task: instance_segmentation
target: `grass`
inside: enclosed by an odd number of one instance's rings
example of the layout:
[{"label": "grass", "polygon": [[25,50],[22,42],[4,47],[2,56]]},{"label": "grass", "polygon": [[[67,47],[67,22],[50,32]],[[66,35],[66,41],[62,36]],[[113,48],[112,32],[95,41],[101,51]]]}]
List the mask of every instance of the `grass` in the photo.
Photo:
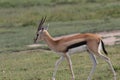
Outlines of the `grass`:
[{"label": "grass", "polygon": [[24,7],[39,6],[50,6],[61,5],[70,4],[74,4],[81,3],[79,4],[93,3],[107,3],[119,1],[120,0],[108,0],[110,1],[106,0],[45,0],[47,1],[41,0],[34,0],[36,1],[30,0],[23,0],[25,1],[17,0],[18,1],[14,0],[9,0],[11,1],[7,0],[1,0],[0,3],[0,7],[6,8],[13,7],[13,8],[16,7]]},{"label": "grass", "polygon": [[[1,36],[0,43],[0,62],[0,76],[1,74],[0,80],[51,80],[51,78],[54,66],[55,61],[59,58],[58,55],[54,54],[52,53],[54,52],[50,51],[41,50],[41,46],[37,49],[32,48],[28,48],[25,46],[33,43],[33,38],[35,34],[36,30],[37,27],[30,26],[28,27],[1,27],[0,30],[0,38]],[[57,36],[74,33],[77,32],[82,32],[82,33],[86,32],[90,32],[107,31],[114,29],[120,29],[119,26],[119,19],[112,19],[111,22],[107,23],[106,24],[104,20],[94,20],[80,21],[82,22],[77,21],[59,22],[51,22],[50,24],[49,31],[52,36]],[[80,54],[74,55],[72,56],[73,66],[76,78],[76,80],[83,79],[81,80],[85,80],[87,77],[92,65],[92,63],[90,62],[88,54],[82,53]],[[108,66],[105,62],[100,59],[99,58],[99,63],[95,72],[93,79],[102,80],[112,80],[113,75],[112,74],[108,67]],[[113,63],[115,69],[118,75],[120,74],[119,59],[119,50],[120,46],[118,45],[115,46],[107,47],[109,53],[109,57],[110,57]],[[66,61],[64,61],[61,65],[58,71],[56,78],[59,80],[70,80],[70,74],[68,66]],[[118,78],[119,79],[120,79],[119,75]],[[109,79],[108,77],[109,75]]]},{"label": "grass", "polygon": [[[36,29],[42,16],[46,16],[47,14],[47,20],[45,24],[46,25],[50,24],[49,25],[49,31],[50,33],[53,37],[58,36],[75,33],[83,33],[90,32],[94,33],[103,31],[120,30],[120,8],[120,1],[118,0],[23,0],[25,1],[19,0],[0,0],[0,80],[51,80],[51,78],[55,62],[59,57],[51,51],[43,50],[48,48],[49,47],[29,48],[26,46],[33,43],[33,39],[35,35],[36,31]],[[92,64],[89,59],[89,58],[88,54],[82,53],[81,54],[77,54],[72,56],[73,66],[76,78],[76,80],[80,80],[79,79],[83,80],[87,79],[88,74],[90,71]],[[98,59],[99,61],[99,65],[98,63],[97,69],[93,77],[93,80],[112,80],[113,76],[106,63],[100,59]],[[113,63],[115,69],[118,75],[120,74],[119,57],[119,50],[120,46],[119,45],[116,45],[112,46],[107,46],[107,48],[109,52],[109,56],[111,59]],[[57,80],[70,80],[70,74],[67,63],[65,60],[60,66],[60,67],[56,76]],[[119,35],[115,37],[119,38]],[[119,75],[117,78],[120,79]]]},{"label": "grass", "polygon": [[[13,3],[16,4],[15,7],[6,7],[8,8],[2,7],[0,9],[0,14],[1,12],[0,19],[0,26],[3,27],[7,27],[5,26],[11,27],[31,26],[36,26],[36,22],[38,22],[42,16],[46,16],[47,14],[47,20],[48,22],[59,21],[65,22],[63,21],[72,21],[85,20],[98,19],[102,19],[108,21],[114,18],[116,19],[120,17],[120,6],[119,1],[110,0],[110,2],[105,2],[106,0],[103,2],[105,3],[100,2],[94,3],[84,3],[78,2],[74,4],[64,4],[51,6],[47,5],[39,5],[33,6],[33,5],[26,7],[17,7],[17,5],[26,5],[23,3],[27,3],[28,5],[27,1],[28,1],[33,4],[38,2],[41,3],[47,2],[48,1],[40,0],[33,1],[31,0],[27,0],[23,1],[19,0],[15,1],[17,0],[8,1],[10,0],[2,0],[0,3],[3,4],[4,2],[8,3],[12,5]],[[48,2],[48,4],[50,4],[50,0]],[[45,2],[42,2],[43,1]]]},{"label": "grass", "polygon": [[[49,25],[49,31],[50,33],[53,37],[58,36],[69,34],[76,33],[80,33],[91,32],[93,33],[103,31],[110,31],[114,29],[115,30],[116,30],[120,29],[119,19],[113,19],[108,23],[107,23],[103,20],[96,20],[80,21],[76,21],[60,22],[50,22]],[[1,53],[6,52],[18,52],[22,50],[26,50],[30,49],[25,46],[33,43],[33,38],[34,38],[37,27],[38,26],[29,26],[27,27],[1,27],[0,30],[0,38],[1,36],[0,42],[1,46],[0,44],[0,51]]]},{"label": "grass", "polygon": [[[0,54],[0,62],[1,60],[0,69],[0,76],[1,74],[0,80],[51,80],[53,70],[55,61],[59,58],[59,56],[50,51],[38,50],[33,50],[31,51],[26,51],[9,54],[10,53],[4,53]],[[73,65],[74,73],[75,71],[76,80],[82,79],[83,80],[87,79],[88,74],[90,71],[92,64],[90,60],[89,55],[85,53],[77,54],[76,54],[72,56]],[[113,80],[113,75],[108,66],[104,61],[98,58],[99,63],[97,66],[97,68],[93,77],[93,80]],[[114,67],[117,73],[117,78],[118,80],[120,79],[119,72],[120,74],[119,57],[119,50],[120,46],[119,45],[117,46],[107,47],[108,53],[109,51],[109,56],[111,59]],[[58,72],[56,76],[57,80],[69,80],[71,77],[68,66],[66,60],[59,66]]]}]

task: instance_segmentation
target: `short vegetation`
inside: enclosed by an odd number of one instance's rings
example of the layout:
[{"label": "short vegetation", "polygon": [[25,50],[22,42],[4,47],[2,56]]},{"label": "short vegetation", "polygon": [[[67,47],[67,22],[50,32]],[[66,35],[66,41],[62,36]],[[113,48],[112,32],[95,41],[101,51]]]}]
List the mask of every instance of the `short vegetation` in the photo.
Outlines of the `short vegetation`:
[{"label": "short vegetation", "polygon": [[[48,49],[48,47],[28,48],[27,45],[32,44],[33,44],[33,39],[35,35],[36,31],[36,29],[42,16],[47,16],[47,20],[45,24],[47,27],[49,24],[49,31],[51,35],[55,37],[58,36],[75,33],[83,33],[90,32],[94,33],[103,31],[120,30],[120,0],[0,0],[0,80],[51,80],[51,78],[54,66],[55,61],[60,57],[58,56]],[[74,72],[75,72],[76,80],[86,80],[91,68],[92,64],[90,61],[88,54],[81,53],[81,54],[74,55],[72,56]],[[112,80],[113,75],[109,69],[108,65],[102,60],[98,59],[99,63],[96,70],[94,75],[93,80]],[[117,73],[117,80],[119,80],[120,78],[119,73],[120,75],[120,65],[119,67],[120,62],[119,53],[120,45],[116,45],[112,46],[107,46],[107,49],[109,53],[109,57],[111,58],[113,65]],[[60,66],[58,72],[57,76],[57,80],[70,80],[70,74],[68,66],[65,60]],[[45,43],[41,42],[39,43],[43,44]]]}]

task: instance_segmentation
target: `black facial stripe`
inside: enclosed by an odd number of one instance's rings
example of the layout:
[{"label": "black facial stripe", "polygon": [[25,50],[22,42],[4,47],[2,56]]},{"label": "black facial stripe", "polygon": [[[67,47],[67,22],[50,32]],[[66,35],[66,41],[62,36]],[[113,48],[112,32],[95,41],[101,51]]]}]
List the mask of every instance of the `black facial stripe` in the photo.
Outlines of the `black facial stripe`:
[{"label": "black facial stripe", "polygon": [[85,41],[81,41],[83,42],[79,42],[71,45],[67,47],[68,48],[64,51],[67,52],[69,49],[77,47],[84,45],[86,45],[87,42]]},{"label": "black facial stripe", "polygon": [[34,42],[36,42],[37,38],[38,40],[39,33],[38,35],[37,33],[36,38],[34,38]]}]

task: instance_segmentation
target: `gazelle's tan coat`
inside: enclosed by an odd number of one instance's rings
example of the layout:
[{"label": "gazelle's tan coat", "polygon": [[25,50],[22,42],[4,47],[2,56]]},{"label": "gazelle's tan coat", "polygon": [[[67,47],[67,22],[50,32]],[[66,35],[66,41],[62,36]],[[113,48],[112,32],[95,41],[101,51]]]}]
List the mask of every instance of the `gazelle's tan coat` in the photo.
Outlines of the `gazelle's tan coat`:
[{"label": "gazelle's tan coat", "polygon": [[49,48],[58,53],[61,53],[62,54],[59,60],[56,61],[55,67],[52,80],[55,80],[55,76],[58,68],[58,66],[64,59],[65,58],[66,58],[69,64],[70,69],[72,76],[72,80],[76,80],[75,79],[74,73],[72,67],[72,63],[71,59],[69,55],[72,53],[79,52],[83,50],[84,51],[90,52],[89,53],[90,57],[93,63],[93,66],[87,80],[91,80],[91,77],[94,72],[95,68],[96,68],[97,62],[95,55],[99,56],[100,57],[108,63],[114,75],[114,80],[116,80],[116,74],[109,58],[106,56],[102,54],[101,54],[100,50],[103,49],[104,53],[107,54],[107,52],[104,47],[104,44],[100,36],[99,36],[95,34],[90,33],[82,34],[76,33],[78,34],[73,34],[69,35],[56,38],[51,37],[46,28],[41,25],[44,23],[44,22],[46,18],[42,18],[42,19],[39,26],[37,31],[37,35],[34,41],[35,43],[38,40],[42,40],[46,42],[49,47]]},{"label": "gazelle's tan coat", "polygon": [[100,42],[101,39],[99,35],[98,37],[98,35],[89,33],[85,34],[78,34],[80,33],[70,35],[57,38],[52,38],[48,32],[46,31],[48,30],[44,30],[43,32],[44,36],[44,41],[46,41],[49,47],[53,49],[55,52],[59,52],[64,53],[65,50],[67,46],[71,45],[78,42],[85,41],[87,42],[87,45],[89,49],[95,52],[98,51],[98,46]]}]

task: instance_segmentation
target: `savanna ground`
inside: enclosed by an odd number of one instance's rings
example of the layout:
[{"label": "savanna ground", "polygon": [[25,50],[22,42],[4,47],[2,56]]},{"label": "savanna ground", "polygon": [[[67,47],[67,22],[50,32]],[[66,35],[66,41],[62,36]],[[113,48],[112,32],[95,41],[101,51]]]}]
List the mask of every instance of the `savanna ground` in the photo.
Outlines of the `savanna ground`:
[{"label": "savanna ground", "polygon": [[[32,44],[33,44],[33,39],[35,35],[37,26],[39,22],[42,17],[47,15],[47,20],[45,25],[49,25],[49,31],[50,33],[53,37],[68,34],[75,33],[79,33],[93,32],[91,33],[106,32],[103,34],[107,34],[107,32],[118,31],[120,30],[120,0],[23,0],[25,1],[19,0],[0,0],[0,80],[51,80],[52,74],[54,68],[54,64],[55,62],[59,57],[58,55],[49,50],[47,46],[42,46],[35,48],[30,48],[26,46]],[[73,67],[75,74],[76,80],[86,80],[92,66],[89,56],[87,53],[88,52],[84,52],[80,54],[76,54],[71,56],[73,63]],[[114,67],[117,74],[117,80],[119,80],[120,78],[120,45],[118,44],[120,41],[120,35],[118,35],[113,37],[117,39],[117,40],[115,45],[110,46],[106,46],[106,48],[109,54],[108,56],[110,57]],[[98,58],[99,63],[93,76],[92,80],[113,80],[113,75],[108,66],[107,63],[102,60]],[[59,67],[56,77],[57,80],[70,80],[71,78],[70,72],[66,61],[64,61]],[[107,37],[103,37],[104,39],[109,37],[108,35]],[[44,44],[44,42],[40,42],[40,44]],[[107,42],[112,39],[110,38],[106,42]]]}]

